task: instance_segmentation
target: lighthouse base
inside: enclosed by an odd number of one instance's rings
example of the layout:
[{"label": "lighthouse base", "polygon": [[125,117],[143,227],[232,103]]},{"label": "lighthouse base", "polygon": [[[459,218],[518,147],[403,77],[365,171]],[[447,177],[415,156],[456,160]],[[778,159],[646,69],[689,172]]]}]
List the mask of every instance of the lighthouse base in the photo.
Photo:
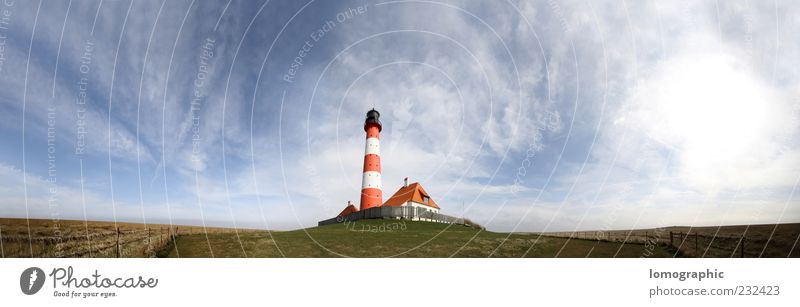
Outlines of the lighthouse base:
[{"label": "lighthouse base", "polygon": [[347,215],[340,216],[318,222],[318,226],[334,224],[366,219],[397,219],[419,221],[424,221],[449,224],[470,224],[468,219],[466,223],[464,219],[424,210],[424,209],[413,207],[404,207],[382,206],[354,212]]}]

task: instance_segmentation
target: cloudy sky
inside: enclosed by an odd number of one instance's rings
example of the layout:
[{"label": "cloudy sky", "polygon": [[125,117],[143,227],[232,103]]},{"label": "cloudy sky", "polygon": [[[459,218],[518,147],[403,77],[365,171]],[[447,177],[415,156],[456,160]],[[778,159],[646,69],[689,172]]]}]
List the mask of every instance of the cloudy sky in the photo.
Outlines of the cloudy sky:
[{"label": "cloudy sky", "polygon": [[373,107],[381,112],[384,197],[399,189],[405,176],[422,183],[446,214],[466,216],[497,231],[620,229],[676,225],[707,225],[800,222],[800,120],[800,39],[800,4],[793,1],[378,1],[46,1],[5,0],[0,5],[0,217],[106,220],[289,229],[311,226],[338,213],[349,200],[359,200],[365,112]]}]

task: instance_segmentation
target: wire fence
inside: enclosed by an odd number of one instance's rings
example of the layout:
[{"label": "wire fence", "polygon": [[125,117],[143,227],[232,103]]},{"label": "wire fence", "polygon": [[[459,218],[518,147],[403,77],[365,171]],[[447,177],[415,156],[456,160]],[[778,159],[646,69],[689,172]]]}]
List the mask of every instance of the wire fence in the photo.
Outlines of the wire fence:
[{"label": "wire fence", "polygon": [[675,256],[700,257],[761,257],[770,241],[744,235],[738,236],[724,236],[703,234],[698,232],[691,232],[669,231],[661,229],[644,231],[590,231],[568,232],[556,232],[542,233],[545,236],[586,240],[639,244],[649,244],[666,246],[675,251]]},{"label": "wire fence", "polygon": [[110,231],[96,232],[80,235],[56,236],[27,235],[1,236],[4,257],[133,257],[154,257],[159,250],[166,246],[169,240],[174,239],[177,229],[168,227],[156,228],[147,228],[139,230],[123,230],[117,227]]},{"label": "wire fence", "polygon": [[[165,248],[179,236],[207,233],[202,228],[173,226],[175,227],[159,227],[128,230],[115,227],[80,235],[73,234],[60,236],[52,235],[32,234],[31,236],[18,234],[14,235],[4,235],[0,232],[0,248],[3,257],[51,257],[55,258],[104,257],[110,258],[137,257],[156,257],[159,251]],[[228,233],[248,231],[257,231],[252,230],[215,228],[212,233]]]}]

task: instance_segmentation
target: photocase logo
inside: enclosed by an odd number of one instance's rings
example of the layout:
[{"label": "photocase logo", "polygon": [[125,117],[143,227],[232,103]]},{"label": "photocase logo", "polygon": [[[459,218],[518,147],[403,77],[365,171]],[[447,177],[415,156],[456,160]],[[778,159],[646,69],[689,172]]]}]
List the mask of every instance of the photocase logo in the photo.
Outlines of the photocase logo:
[{"label": "photocase logo", "polygon": [[43,270],[37,267],[30,267],[22,272],[20,279],[20,287],[23,293],[27,295],[32,295],[36,293],[41,289],[44,284],[45,280],[45,274]]}]

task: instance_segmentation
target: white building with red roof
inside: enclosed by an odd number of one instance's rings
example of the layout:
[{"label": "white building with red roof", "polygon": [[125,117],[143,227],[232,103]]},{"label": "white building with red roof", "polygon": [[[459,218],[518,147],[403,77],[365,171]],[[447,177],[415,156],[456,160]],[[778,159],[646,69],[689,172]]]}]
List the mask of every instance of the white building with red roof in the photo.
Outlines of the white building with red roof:
[{"label": "white building with red roof", "polygon": [[402,207],[419,208],[422,210],[435,213],[439,213],[440,209],[438,205],[418,182],[408,184],[408,179],[406,178],[403,186],[381,206],[388,207]]}]

